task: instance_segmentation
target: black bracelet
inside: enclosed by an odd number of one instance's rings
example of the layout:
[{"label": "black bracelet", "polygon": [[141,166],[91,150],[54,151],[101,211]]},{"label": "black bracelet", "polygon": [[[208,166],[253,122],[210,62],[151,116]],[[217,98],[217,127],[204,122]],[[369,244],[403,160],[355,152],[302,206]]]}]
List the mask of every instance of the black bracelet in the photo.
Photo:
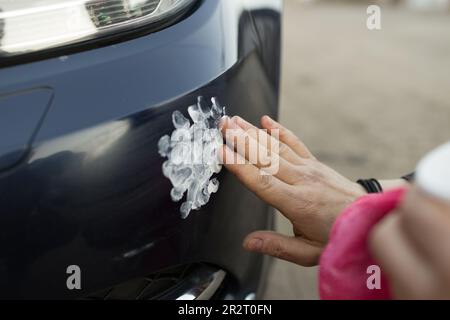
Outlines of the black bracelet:
[{"label": "black bracelet", "polygon": [[357,180],[357,183],[361,185],[368,193],[379,193],[383,192],[383,190],[381,184],[376,179],[372,178],[370,179],[361,179]]}]

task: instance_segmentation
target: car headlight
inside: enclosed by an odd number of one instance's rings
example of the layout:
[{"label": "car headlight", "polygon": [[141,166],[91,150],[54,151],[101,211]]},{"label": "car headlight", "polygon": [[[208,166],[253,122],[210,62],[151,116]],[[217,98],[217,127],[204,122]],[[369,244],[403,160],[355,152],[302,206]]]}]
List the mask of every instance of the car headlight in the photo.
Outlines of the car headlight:
[{"label": "car headlight", "polygon": [[172,22],[186,12],[196,0],[0,0],[0,57],[7,57],[59,47],[120,34],[125,31],[138,29],[143,27],[158,28]]}]

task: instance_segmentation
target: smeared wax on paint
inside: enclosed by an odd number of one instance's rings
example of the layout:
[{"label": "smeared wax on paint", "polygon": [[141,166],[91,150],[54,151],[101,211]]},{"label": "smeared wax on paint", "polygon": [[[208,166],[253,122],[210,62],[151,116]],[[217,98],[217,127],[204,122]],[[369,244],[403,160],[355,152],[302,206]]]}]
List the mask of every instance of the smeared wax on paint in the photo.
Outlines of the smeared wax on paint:
[{"label": "smeared wax on paint", "polygon": [[219,187],[219,182],[217,178],[210,179],[215,174],[219,173],[222,168],[219,159],[219,154],[223,141],[219,126],[220,120],[225,114],[225,107],[221,107],[216,98],[211,98],[211,105],[206,104],[202,97],[198,97],[197,104],[188,107],[187,111],[193,123],[178,110],[172,113],[172,122],[175,128],[171,135],[165,135],[158,141],[158,149],[161,156],[167,158],[162,167],[163,174],[171,181],[173,187],[170,193],[172,201],[179,202],[187,192],[186,200],[180,206],[181,218],[186,219],[192,210],[198,210],[209,201],[211,194],[216,193]]}]

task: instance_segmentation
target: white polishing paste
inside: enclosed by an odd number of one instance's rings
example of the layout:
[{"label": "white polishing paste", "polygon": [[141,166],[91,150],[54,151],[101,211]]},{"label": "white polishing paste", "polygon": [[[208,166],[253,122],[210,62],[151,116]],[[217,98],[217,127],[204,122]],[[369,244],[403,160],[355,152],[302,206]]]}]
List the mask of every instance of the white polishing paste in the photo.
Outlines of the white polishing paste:
[{"label": "white polishing paste", "polygon": [[174,130],[171,135],[162,136],[158,143],[158,150],[161,156],[167,158],[162,167],[163,174],[170,179],[173,187],[170,194],[172,200],[176,202],[181,201],[187,192],[186,200],[180,205],[180,212],[183,219],[187,218],[192,210],[198,210],[208,203],[212,194],[218,192],[219,182],[217,178],[212,178],[213,175],[219,173],[222,168],[218,155],[223,143],[223,139],[219,126],[220,120],[225,112],[225,108],[220,106],[216,98],[211,98],[211,105],[207,104],[202,97],[198,97],[197,104],[186,108],[193,124],[179,111],[173,112],[172,119]]}]

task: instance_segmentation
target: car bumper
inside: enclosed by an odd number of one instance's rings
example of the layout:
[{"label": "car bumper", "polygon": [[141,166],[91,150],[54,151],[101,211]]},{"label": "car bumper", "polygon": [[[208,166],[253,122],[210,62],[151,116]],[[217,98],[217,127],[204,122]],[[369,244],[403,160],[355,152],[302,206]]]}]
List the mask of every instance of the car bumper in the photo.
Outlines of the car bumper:
[{"label": "car bumper", "polygon": [[[255,5],[258,1],[215,1],[202,1],[195,12],[179,23],[156,33],[108,46],[74,54],[0,69],[0,96],[19,95],[30,90],[45,90],[49,92],[47,104],[25,149],[24,155],[14,167],[0,172],[0,298],[77,298],[131,279],[141,277],[169,266],[201,262],[218,266],[233,275],[234,290],[230,285],[230,293],[240,298],[255,290],[261,270],[262,258],[241,250],[241,240],[250,231],[270,227],[271,219],[267,207],[224,171],[220,174],[221,187],[208,204],[185,220],[180,219],[178,204],[172,202],[169,195],[171,184],[161,173],[162,160],[157,151],[158,138],[172,131],[171,115],[174,110],[184,110],[200,96],[218,98],[230,115],[237,114],[255,123],[262,114],[277,116],[280,33],[280,1],[261,1],[272,5]],[[78,265],[82,272],[82,290],[68,290],[66,269],[69,265]],[[28,102],[31,109],[35,101],[30,98]]]}]

